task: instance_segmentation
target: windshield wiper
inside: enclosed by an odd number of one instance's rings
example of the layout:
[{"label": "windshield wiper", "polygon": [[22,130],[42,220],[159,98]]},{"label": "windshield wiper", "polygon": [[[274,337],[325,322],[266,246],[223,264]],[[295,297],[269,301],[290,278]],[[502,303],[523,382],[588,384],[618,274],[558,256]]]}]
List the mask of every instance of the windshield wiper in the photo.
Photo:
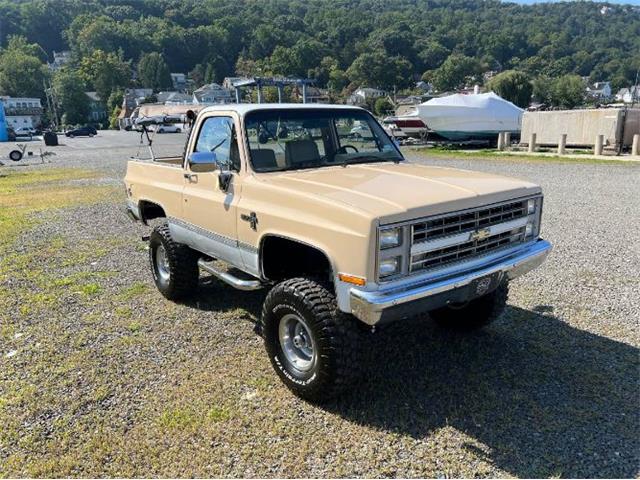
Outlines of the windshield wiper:
[{"label": "windshield wiper", "polygon": [[381,162],[392,161],[397,164],[402,160],[396,157],[397,158],[389,158],[379,157],[372,155],[359,155],[354,157],[345,157],[344,161],[342,166],[345,167],[349,164],[356,163],[367,163],[367,161],[376,162]]}]

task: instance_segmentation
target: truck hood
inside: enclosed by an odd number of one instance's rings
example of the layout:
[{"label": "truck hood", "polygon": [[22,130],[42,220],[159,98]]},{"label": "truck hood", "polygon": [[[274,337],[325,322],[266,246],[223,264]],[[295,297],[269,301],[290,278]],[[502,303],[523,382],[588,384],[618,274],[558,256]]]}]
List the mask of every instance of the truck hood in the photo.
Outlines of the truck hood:
[{"label": "truck hood", "polygon": [[540,187],[531,183],[498,175],[457,169],[431,166],[403,162],[398,164],[390,163],[362,164],[296,171],[260,175],[261,179],[275,187],[308,195],[322,197],[333,202],[339,202],[374,218],[379,218],[381,223],[391,223],[475,207],[539,193]]}]

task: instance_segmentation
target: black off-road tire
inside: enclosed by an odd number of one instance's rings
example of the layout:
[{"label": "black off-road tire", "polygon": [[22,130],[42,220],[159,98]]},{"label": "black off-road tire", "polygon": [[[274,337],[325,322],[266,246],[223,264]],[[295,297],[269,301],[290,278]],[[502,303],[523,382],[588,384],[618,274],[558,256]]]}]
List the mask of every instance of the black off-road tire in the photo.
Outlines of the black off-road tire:
[{"label": "black off-road tire", "polygon": [[[175,242],[172,238],[167,223],[154,228],[149,238],[149,259],[154,281],[159,291],[168,299],[173,301],[184,300],[195,294],[198,286],[199,275],[198,260],[198,254],[186,245]],[[158,251],[162,247],[166,255],[167,264],[163,270],[158,264]]]},{"label": "black off-road tire", "polygon": [[442,328],[459,331],[474,331],[484,327],[499,319],[503,313],[507,302],[509,289],[508,282],[504,281],[493,292],[471,301],[462,307],[449,306],[430,312],[431,318]]},{"label": "black off-road tire", "polygon": [[9,153],[9,157],[12,161],[16,162],[21,160],[23,157],[23,155],[21,151],[17,150],[14,150]]},{"label": "black off-road tire", "polygon": [[[320,403],[330,400],[351,386],[360,378],[362,366],[361,361],[362,332],[355,318],[339,311],[334,293],[327,286],[315,280],[304,278],[293,278],[277,284],[268,294],[264,302],[260,326],[266,349],[273,367],[285,385],[296,395],[311,402]],[[297,371],[292,365],[284,352],[279,331],[282,322],[293,315],[302,318],[314,343],[315,361],[309,371],[303,372]]]}]

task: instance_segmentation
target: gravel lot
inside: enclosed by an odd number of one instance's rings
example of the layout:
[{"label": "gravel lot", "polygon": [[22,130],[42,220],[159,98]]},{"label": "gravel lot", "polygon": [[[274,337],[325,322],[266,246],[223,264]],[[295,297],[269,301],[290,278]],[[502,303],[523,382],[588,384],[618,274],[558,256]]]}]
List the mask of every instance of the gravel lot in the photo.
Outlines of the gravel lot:
[{"label": "gravel lot", "polygon": [[[366,379],[356,392],[321,409],[294,398],[278,381],[253,330],[264,293],[240,293],[204,277],[198,299],[182,306],[167,301],[155,290],[148,269],[142,227],[132,224],[122,212],[125,159],[137,150],[136,133],[101,132],[95,139],[66,139],[44,166],[32,158],[23,166],[0,167],[0,208],[15,204],[28,210],[30,204],[19,196],[51,192],[51,204],[29,213],[28,220],[0,250],[0,476],[74,476],[459,477],[637,477],[640,472],[640,294],[640,165],[545,161],[428,158],[428,154],[408,150],[407,156],[416,161],[506,174],[540,183],[545,191],[543,234],[555,247],[545,266],[513,284],[505,318],[479,334],[464,337],[446,333],[419,319],[388,327],[367,339],[370,355]],[[2,190],[2,184],[17,174],[57,173],[67,167],[70,179],[42,179],[13,193]],[[182,151],[184,134],[157,136],[157,149],[170,154]],[[71,187],[74,197],[61,202],[53,192]],[[6,164],[10,144],[0,144],[0,160]]]}]

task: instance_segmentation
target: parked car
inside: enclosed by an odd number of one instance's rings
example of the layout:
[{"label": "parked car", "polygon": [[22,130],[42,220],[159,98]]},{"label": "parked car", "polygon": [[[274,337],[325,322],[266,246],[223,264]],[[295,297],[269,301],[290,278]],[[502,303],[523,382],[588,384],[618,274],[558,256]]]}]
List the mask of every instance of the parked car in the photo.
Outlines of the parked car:
[{"label": "parked car", "polygon": [[183,129],[179,126],[174,124],[163,124],[156,126],[152,126],[149,130],[153,131],[154,130],[158,133],[181,133]]},{"label": "parked car", "polygon": [[36,129],[32,127],[21,127],[15,130],[15,132],[16,136],[31,136],[40,135],[41,131]]},{"label": "parked car", "polygon": [[78,136],[87,136],[92,137],[97,134],[97,130],[93,127],[89,126],[86,126],[64,132],[66,136],[72,138]]},{"label": "parked car", "polygon": [[[182,157],[129,161],[125,181],[129,216],[144,223],[160,218],[149,236],[149,261],[153,279],[161,294],[174,301],[203,293],[197,289],[201,269],[240,290],[268,289],[258,326],[269,358],[280,379],[297,395],[315,402],[330,399],[359,377],[363,332],[376,332],[377,326],[417,315],[450,329],[477,330],[498,319],[505,308],[510,281],[541,265],[552,246],[539,237],[543,197],[539,185],[494,174],[451,169],[408,162],[371,114],[357,107],[307,105],[243,104],[207,107],[199,113]],[[357,121],[376,141],[354,145],[349,130]],[[234,301],[216,286],[221,305]]]}]

